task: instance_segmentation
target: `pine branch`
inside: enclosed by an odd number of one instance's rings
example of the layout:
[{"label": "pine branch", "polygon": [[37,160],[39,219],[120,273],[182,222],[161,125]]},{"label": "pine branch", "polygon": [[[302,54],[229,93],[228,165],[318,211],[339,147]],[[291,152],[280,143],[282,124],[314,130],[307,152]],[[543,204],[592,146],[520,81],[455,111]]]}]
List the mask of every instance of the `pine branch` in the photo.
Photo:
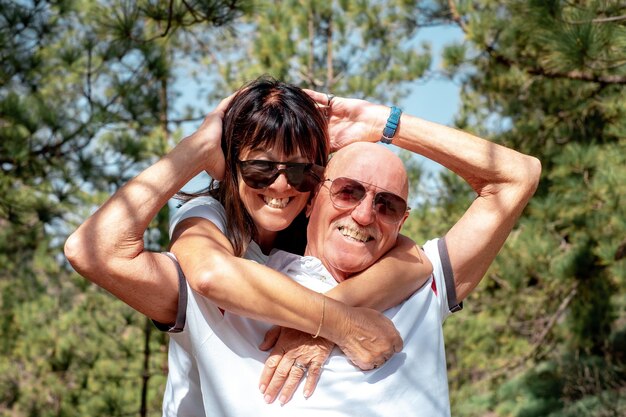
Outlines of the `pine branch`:
[{"label": "pine branch", "polygon": [[562,73],[552,72],[540,67],[533,68],[524,68],[524,71],[532,75],[539,75],[547,78],[558,79],[560,78],[565,79],[577,80],[596,83],[604,85],[607,84],[626,84],[626,76],[616,75],[602,75],[579,71],[573,71]]},{"label": "pine branch", "polygon": [[[613,84],[621,85],[626,84],[626,76],[622,75],[606,75],[598,74],[576,70],[567,72],[559,72],[551,71],[539,66],[530,67],[524,64],[509,58],[501,54],[491,45],[477,45],[482,47],[497,62],[507,66],[512,66],[520,69],[530,75],[535,75],[553,79],[566,79],[597,83],[602,85]],[[459,13],[454,0],[448,0],[452,20],[457,24],[466,35],[469,33],[467,24],[463,20]]]},{"label": "pine branch", "polygon": [[566,310],[578,291],[579,281],[575,281],[566,297],[562,301],[556,311],[552,314],[539,335],[538,335],[531,348],[523,357],[514,361],[504,365],[492,372],[487,377],[487,379],[494,379],[503,375],[511,371],[511,370],[519,367],[536,354],[539,349],[544,343],[549,333]]},{"label": "pine branch", "polygon": [[448,5],[450,9],[451,17],[452,20],[460,27],[462,31],[466,34],[468,33],[468,29],[467,24],[463,21],[454,1],[455,0],[448,0]]},{"label": "pine branch", "polygon": [[597,18],[591,20],[583,21],[570,21],[562,20],[566,23],[571,24],[578,24],[599,23],[606,23],[615,22],[619,21],[626,20],[626,15],[622,15],[620,16],[613,16],[609,17]]}]

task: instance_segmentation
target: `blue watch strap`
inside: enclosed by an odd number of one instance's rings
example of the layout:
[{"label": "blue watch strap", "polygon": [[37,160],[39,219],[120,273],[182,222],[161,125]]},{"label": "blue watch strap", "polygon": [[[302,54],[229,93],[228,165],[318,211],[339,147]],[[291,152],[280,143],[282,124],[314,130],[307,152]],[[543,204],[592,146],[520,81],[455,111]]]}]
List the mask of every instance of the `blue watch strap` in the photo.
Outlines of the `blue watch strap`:
[{"label": "blue watch strap", "polygon": [[396,131],[399,124],[402,111],[401,109],[392,105],[390,114],[380,140],[383,143],[387,144],[391,144]]}]

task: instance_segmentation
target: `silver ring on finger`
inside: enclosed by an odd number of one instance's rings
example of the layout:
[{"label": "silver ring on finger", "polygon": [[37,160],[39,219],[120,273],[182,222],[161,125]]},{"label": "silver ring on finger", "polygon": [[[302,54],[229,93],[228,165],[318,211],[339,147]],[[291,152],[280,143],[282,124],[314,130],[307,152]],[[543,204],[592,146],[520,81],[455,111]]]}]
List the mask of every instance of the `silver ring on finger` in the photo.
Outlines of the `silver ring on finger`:
[{"label": "silver ring on finger", "polygon": [[328,93],[326,93],[327,99],[327,104],[325,109],[324,110],[324,114],[327,120],[330,119],[331,105],[331,103],[334,97],[336,97],[332,94]]},{"label": "silver ring on finger", "polygon": [[326,93],[327,99],[327,106],[330,107],[331,103],[331,102],[335,97],[335,95],[328,93]]},{"label": "silver ring on finger", "polygon": [[304,372],[307,372],[308,368],[308,367],[296,361],[295,363],[294,361],[293,367],[299,368],[300,369]]}]

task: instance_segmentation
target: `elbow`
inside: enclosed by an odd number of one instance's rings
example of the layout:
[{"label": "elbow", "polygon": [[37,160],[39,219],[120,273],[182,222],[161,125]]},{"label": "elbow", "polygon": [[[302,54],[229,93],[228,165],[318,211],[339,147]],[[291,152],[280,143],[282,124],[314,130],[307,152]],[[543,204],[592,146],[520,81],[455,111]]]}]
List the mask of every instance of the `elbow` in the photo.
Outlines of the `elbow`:
[{"label": "elbow", "polygon": [[77,230],[69,236],[64,245],[64,254],[67,259],[74,269],[80,273],[85,270],[85,267],[88,263],[84,260],[88,258],[87,251],[88,246]]},{"label": "elbow", "polygon": [[519,201],[527,203],[534,194],[539,184],[542,169],[540,160],[532,156],[520,154],[520,157],[514,165],[511,166],[516,168],[510,170],[510,176],[508,182],[508,188],[515,194],[511,201]]},{"label": "elbow", "polygon": [[225,281],[229,275],[226,271],[228,264],[226,257],[218,254],[210,254],[203,263],[195,268],[187,277],[188,283],[193,290],[214,301],[218,299],[223,292]]},{"label": "elbow", "polygon": [[195,291],[207,297],[211,294],[215,294],[219,286],[221,275],[212,270],[204,269],[191,274],[187,277],[190,287]]},{"label": "elbow", "polygon": [[534,194],[539,184],[540,179],[542,170],[541,162],[537,157],[527,156],[526,164],[525,183],[529,199]]},{"label": "elbow", "polygon": [[64,245],[64,255],[70,264],[80,275],[97,284],[100,284],[100,278],[110,273],[113,259],[102,249],[90,235],[85,233],[81,227],[69,236]]}]

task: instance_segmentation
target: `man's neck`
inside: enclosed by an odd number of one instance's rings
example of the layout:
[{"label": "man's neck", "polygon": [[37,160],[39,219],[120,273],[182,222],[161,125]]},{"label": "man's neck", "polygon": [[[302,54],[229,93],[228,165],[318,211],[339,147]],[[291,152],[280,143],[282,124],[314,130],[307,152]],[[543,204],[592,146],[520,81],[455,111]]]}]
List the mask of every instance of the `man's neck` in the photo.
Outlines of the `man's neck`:
[{"label": "man's neck", "polygon": [[347,273],[336,268],[331,265],[324,259],[320,257],[308,246],[306,246],[304,256],[310,256],[318,258],[322,263],[327,270],[333,277],[338,283],[340,283],[345,280],[349,279],[353,274]]}]

